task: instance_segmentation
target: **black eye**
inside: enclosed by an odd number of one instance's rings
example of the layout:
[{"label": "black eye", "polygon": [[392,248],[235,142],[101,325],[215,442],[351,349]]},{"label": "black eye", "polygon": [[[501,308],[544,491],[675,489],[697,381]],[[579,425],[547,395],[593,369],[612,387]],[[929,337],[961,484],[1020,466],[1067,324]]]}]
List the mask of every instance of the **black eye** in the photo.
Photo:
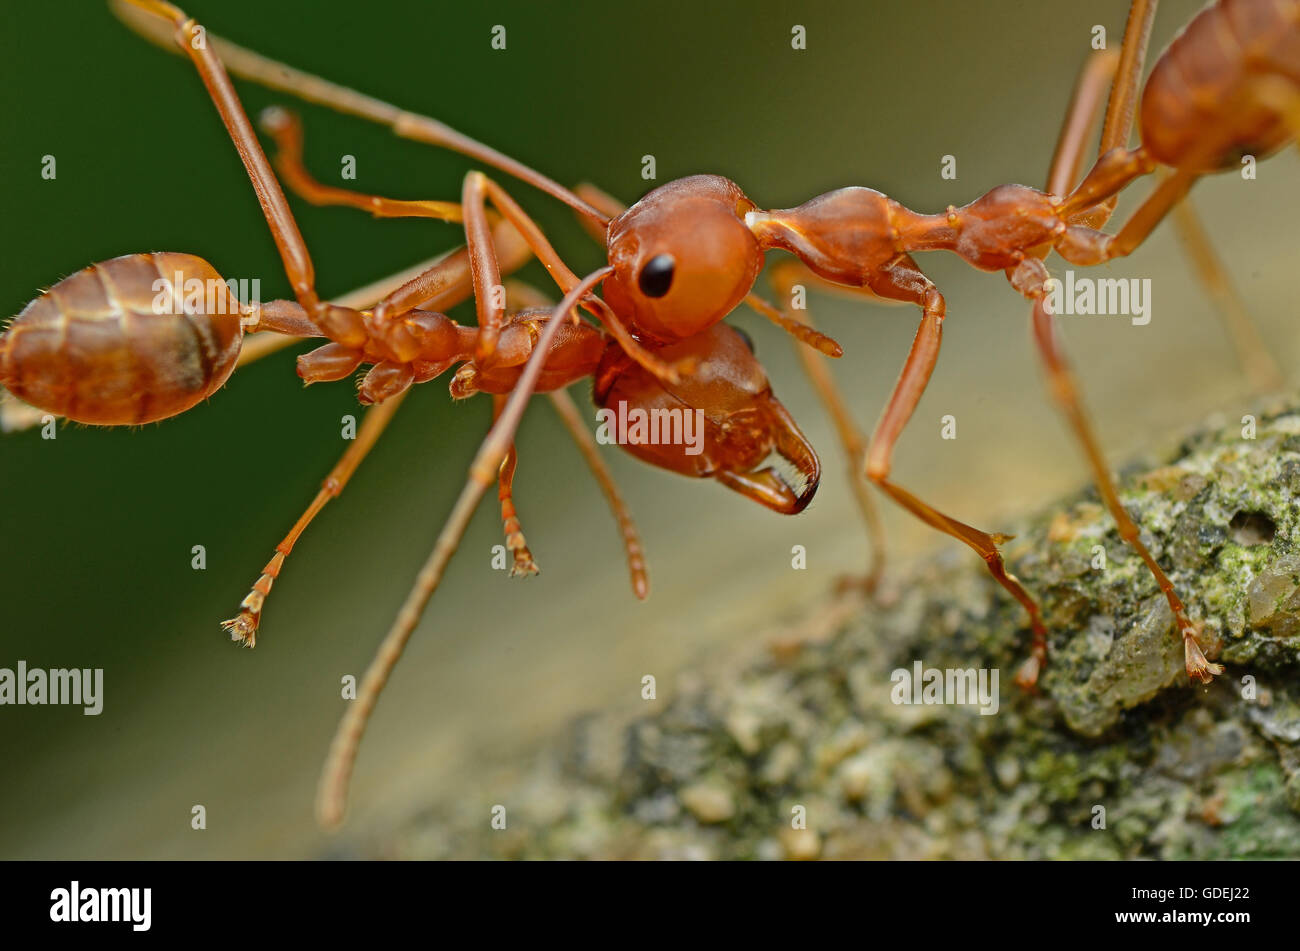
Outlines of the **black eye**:
[{"label": "black eye", "polygon": [[659,254],[652,258],[642,269],[638,278],[638,286],[644,295],[651,298],[657,298],[662,297],[668,293],[674,276],[675,262],[674,258],[668,254]]},{"label": "black eye", "polygon": [[755,354],[755,346],[752,337],[744,330],[738,327],[731,327],[734,333],[738,335],[752,354]]}]

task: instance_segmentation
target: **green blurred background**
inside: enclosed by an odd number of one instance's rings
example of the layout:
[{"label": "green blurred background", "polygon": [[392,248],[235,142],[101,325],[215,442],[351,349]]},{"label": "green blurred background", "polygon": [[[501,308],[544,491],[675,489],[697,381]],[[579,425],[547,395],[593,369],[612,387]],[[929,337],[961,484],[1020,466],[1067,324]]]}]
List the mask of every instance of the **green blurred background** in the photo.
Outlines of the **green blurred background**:
[{"label": "green blurred background", "polygon": [[[0,439],[0,666],[105,667],[105,708],[98,718],[64,707],[0,707],[0,857],[283,857],[389,853],[386,831],[423,802],[481,789],[487,763],[526,757],[538,739],[583,709],[640,709],[640,677],[655,673],[663,698],[680,668],[728,644],[752,642],[863,563],[864,547],[832,434],[779,331],[744,313],[776,389],[821,451],[826,477],[810,511],[784,520],[721,488],[655,471],[612,449],[607,453],[645,535],[654,590],[646,605],[633,600],[606,506],[545,402],[534,405],[521,431],[517,503],[543,575],[519,582],[489,568],[501,528],[494,504],[484,506],[388,689],[361,754],[349,826],[334,840],[316,831],[309,811],[318,768],[340,712],[339,677],[362,672],[445,517],[490,415],[486,399],[452,406],[442,381],[418,389],[354,482],[299,544],[269,604],[257,650],[236,650],[219,629],[343,447],[339,418],[360,412],[348,383],[302,390],[287,352],[240,371],[216,398],[182,417],[135,431],[65,426],[53,442],[32,431]],[[1098,22],[1118,46],[1126,10],[1123,0],[866,3],[465,4],[376,0],[363,4],[191,0],[186,9],[217,34],[455,126],[565,182],[593,181],[628,202],[642,195],[641,156],[656,155],[659,182],[700,171],[730,175],[763,207],[785,207],[842,184],[869,184],[922,211],[967,202],[1002,181],[1041,185],[1072,84]],[[0,152],[0,308],[15,314],[38,290],[91,262],[134,251],[181,250],[206,257],[228,278],[261,278],[264,300],[290,292],[247,180],[193,69],[128,32],[97,2],[10,4],[0,42],[4,147]],[[921,258],[948,298],[950,319],[937,375],[896,455],[899,481],[959,517],[988,528],[1085,480],[1077,455],[1045,396],[1026,331],[1027,308],[1000,276],[977,273],[949,255]],[[1072,320],[1065,329],[1111,456],[1167,439],[1211,410],[1239,416],[1248,392],[1223,333],[1167,227],[1110,274],[1153,279],[1153,322]],[[1293,287],[1297,247],[1295,150],[1262,165],[1256,183],[1228,175],[1197,187],[1196,200],[1276,357],[1288,371],[1300,363]],[[237,83],[250,113],[283,101],[304,114],[308,166],[335,182],[342,154],[357,156],[358,188],[399,197],[456,198],[468,161],[392,137],[386,130]],[[354,211],[294,204],[326,295],[337,295],[462,242],[454,225],[374,220]],[[864,427],[874,422],[906,353],[918,314],[813,296],[812,306],[847,352],[836,368]],[[558,203],[511,184],[579,274],[599,264],[600,252]],[[892,551],[902,559],[948,543],[892,510],[885,510]],[[1200,4],[1167,1],[1155,29],[1158,49]],[[957,414],[958,440],[939,439],[939,416]],[[809,548],[808,571],[789,569],[793,544]],[[507,26],[507,51],[490,49],[492,25]],[[192,805],[207,807],[207,831],[190,830]],[[957,156],[957,180],[939,178],[942,155]],[[808,49],[790,49],[793,24],[807,27]],[[39,177],[44,154],[57,157],[57,180]],[[193,545],[206,546],[207,570],[190,569]]]}]

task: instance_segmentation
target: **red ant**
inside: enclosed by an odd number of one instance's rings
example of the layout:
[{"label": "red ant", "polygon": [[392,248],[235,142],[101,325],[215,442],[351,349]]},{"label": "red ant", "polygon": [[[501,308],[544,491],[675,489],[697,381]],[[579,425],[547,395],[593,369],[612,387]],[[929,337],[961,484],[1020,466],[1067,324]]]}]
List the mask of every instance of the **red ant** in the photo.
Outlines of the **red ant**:
[{"label": "red ant", "polygon": [[[1099,55],[1086,67],[1053,160],[1046,191],[1006,184],[961,208],[924,216],[869,188],[847,187],[786,210],[762,210],[726,178],[703,174],[667,183],[624,211],[589,189],[582,195],[443,125],[209,37],[179,10],[160,0],[118,0],[119,15],[154,39],[170,36],[198,69],[249,172],[298,301],[248,314],[250,328],[329,337],[330,343],[299,360],[304,379],[337,379],[370,362],[361,396],[380,405],[367,416],[365,431],[272,560],[231,629],[251,641],[264,597],[299,531],[347,479],[407,388],[465,360],[457,378],[496,395],[496,420],[470,468],[470,478],[336,735],[318,804],[324,822],[338,822],[359,738],[376,699],[486,488],[496,480],[517,563],[530,563],[509,502],[513,435],[530,394],[595,372],[598,402],[623,386],[633,401],[647,405],[667,397],[744,423],[740,435],[723,423],[711,436],[717,468],[694,472],[672,453],[645,456],[659,466],[716,478],[780,512],[801,510],[816,487],[817,457],[774,399],[752,354],[720,321],[744,300],[815,349],[838,357],[837,344],[751,293],[769,250],[790,251],[800,263],[777,270],[778,287],[809,273],[829,285],[921,308],[921,324],[892,396],[866,448],[823,373],[817,378],[851,454],[874,484],[915,516],[975,549],[998,582],[1026,608],[1032,629],[1032,652],[1016,679],[1032,687],[1046,659],[1046,632],[1037,603],[1005,568],[998,546],[1007,536],[982,532],[941,512],[890,480],[892,452],[934,369],[946,310],[943,296],[911,257],[917,251],[949,250],[981,270],[1002,270],[1015,290],[1031,302],[1034,336],[1057,399],[1092,468],[1095,482],[1124,539],[1144,560],[1171,606],[1192,678],[1207,682],[1224,668],[1206,659],[1194,621],[1122,506],[1052,325],[1043,260],[1052,250],[1078,266],[1100,263],[1133,252],[1202,175],[1233,166],[1244,153],[1262,157],[1295,140],[1300,126],[1300,0],[1219,0],[1198,14],[1158,60],[1139,99],[1139,83],[1155,2],[1134,0],[1120,56]],[[327,188],[312,182],[300,166],[296,125],[281,112],[268,116],[286,181],[310,201],[358,206],[378,216],[416,216],[463,222],[479,327],[466,329],[419,309],[448,286],[445,268],[431,267],[366,310],[318,299],[310,257],[282,193],[222,66],[271,87],[388,125],[400,136],[454,149],[570,204],[605,244],[608,263],[581,280],[569,271],[535,223],[498,184],[476,171],[466,177],[460,203],[403,201]],[[565,296],[551,314],[508,314],[501,288],[502,246],[510,229],[544,265]],[[1173,171],[1115,236],[1102,232],[1120,189],[1164,165]],[[29,374],[17,344],[39,300],[9,329],[0,379],[21,396]],[[1111,87],[1096,165],[1079,182],[1086,142],[1108,83]],[[798,493],[771,470],[753,470],[775,448],[806,477]],[[62,356],[53,353],[33,374],[58,379]],[[135,343],[128,334],[102,344],[117,359]],[[577,306],[597,317],[604,333],[575,322]],[[189,406],[221,384],[214,374],[205,378]],[[1142,145],[1125,147],[1139,107]],[[77,382],[65,375],[62,392],[79,392]],[[220,350],[225,375],[234,366],[227,350]]]}]

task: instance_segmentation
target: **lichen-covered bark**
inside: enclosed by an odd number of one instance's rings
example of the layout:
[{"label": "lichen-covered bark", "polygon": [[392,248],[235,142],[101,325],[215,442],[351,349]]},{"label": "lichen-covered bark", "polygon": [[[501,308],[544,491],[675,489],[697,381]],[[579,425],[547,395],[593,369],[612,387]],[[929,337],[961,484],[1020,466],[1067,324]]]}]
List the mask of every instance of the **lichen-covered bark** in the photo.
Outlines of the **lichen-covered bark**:
[{"label": "lichen-covered bark", "polygon": [[[484,796],[431,805],[379,850],[402,856],[769,858],[1200,858],[1300,856],[1300,471],[1300,408],[1283,402],[1255,410],[1255,438],[1245,438],[1240,419],[1212,421],[1165,458],[1133,463],[1122,472],[1125,503],[1205,631],[1206,651],[1228,668],[1210,687],[1189,684],[1167,602],[1090,491],[1025,522],[1007,550],[1009,564],[1045,605],[1052,652],[1037,695],[1024,694],[1010,680],[1027,646],[1023,614],[966,552],[951,549],[895,582],[893,603],[868,605],[857,595],[835,596],[761,652],[683,679],[661,711],[629,723],[604,715],[589,717]],[[1000,709],[983,716],[973,706],[895,704],[891,672],[920,662],[927,668],[988,668],[1000,671]],[[506,806],[506,829],[489,826],[493,804]]]}]

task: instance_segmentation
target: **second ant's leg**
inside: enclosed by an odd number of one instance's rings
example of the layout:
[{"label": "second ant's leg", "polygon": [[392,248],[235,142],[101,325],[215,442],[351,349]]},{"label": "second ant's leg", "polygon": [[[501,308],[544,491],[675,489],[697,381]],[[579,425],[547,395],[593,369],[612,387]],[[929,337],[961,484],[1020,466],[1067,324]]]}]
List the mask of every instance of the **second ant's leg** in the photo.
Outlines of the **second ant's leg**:
[{"label": "second ant's leg", "polygon": [[[512,558],[511,576],[539,574],[539,569],[528,546],[517,516],[513,498],[513,481],[517,463],[517,451],[513,441],[499,469],[498,492],[506,544]],[[505,405],[506,397],[501,395],[493,395],[493,422],[498,419]]]},{"label": "second ant's leg", "polygon": [[135,6],[171,23],[175,43],[190,59],[200,76],[245,167],[281,257],[296,298],[310,319],[332,340],[351,347],[360,347],[368,337],[360,312],[321,301],[316,291],[314,268],[307,247],[282,191],[222,63],[208,46],[206,31],[179,9],[163,0],[130,0]]},{"label": "second ant's leg", "polygon": [[1150,234],[1179,201],[1184,199],[1191,187],[1201,175],[1197,172],[1181,169],[1165,177],[1116,234],[1112,235],[1086,227],[1074,226],[1067,228],[1055,248],[1067,261],[1085,266],[1099,264],[1129,254],[1145,241]]},{"label": "second ant's leg", "polygon": [[453,223],[462,221],[461,205],[454,202],[427,200],[398,200],[322,184],[307,171],[303,161],[301,121],[296,115],[281,107],[273,106],[264,110],[259,119],[261,126],[275,141],[278,151],[274,158],[275,165],[285,183],[293,192],[312,204],[326,206],[345,206],[367,211],[380,218],[424,217]]},{"label": "second ant's leg", "polygon": [[[485,197],[516,228],[562,290],[567,293],[578,279],[561,260],[536,224],[498,184],[477,173],[471,173],[477,177],[475,184],[475,200],[481,205]],[[597,299],[586,302],[627,354],[641,366],[662,380],[674,384],[694,370],[689,361],[676,365],[668,365],[659,360],[634,337],[621,320],[603,301]],[[582,198],[600,208],[610,217],[616,217],[623,209],[618,201],[591,185],[579,185],[577,191]],[[597,240],[603,243],[603,222],[584,217],[583,224]],[[467,180],[466,205],[469,214],[469,184]]]},{"label": "second ant's leg", "polygon": [[287,535],[276,547],[275,553],[249,593],[241,603],[239,616],[221,623],[222,627],[230,633],[232,640],[241,642],[248,647],[254,647],[265,601],[281,571],[284,563],[302,533],[329,501],[339,495],[361,462],[373,447],[405,397],[403,393],[368,410],[351,444],[326,478],[315,498]]},{"label": "second ant's leg", "polygon": [[[1127,147],[1140,94],[1143,66],[1158,0],[1132,0],[1120,56],[1108,102],[1100,141],[1098,161],[1082,182],[1070,193],[1064,212],[1078,216],[1078,222],[1092,228],[1100,228],[1110,218],[1118,199],[1118,192],[1134,179],[1154,170],[1155,165],[1142,148],[1128,151]],[[1056,185],[1057,172],[1054,164],[1051,182]],[[1054,194],[1065,194],[1053,188],[1048,188]]]},{"label": "second ant's leg", "polygon": [[[399,136],[460,152],[528,183],[567,204],[602,227],[608,223],[602,215],[567,189],[545,176],[507,156],[454,130],[432,118],[407,112],[372,97],[270,59],[215,35],[207,34],[205,38],[231,73],[310,102],[385,125]],[[178,23],[185,17],[176,8],[159,0],[110,0],[110,5],[120,19],[143,36],[163,46],[168,47],[167,23]]]},{"label": "second ant's leg", "polygon": [[1144,60],[1156,11],[1158,0],[1132,0],[1127,21],[1116,78],[1107,106],[1100,147],[1101,153],[1126,145],[1131,130],[1140,92]]},{"label": "second ant's leg", "polygon": [[[514,271],[531,257],[531,248],[510,222],[493,223],[487,217],[481,192],[476,192],[468,219],[460,203],[426,200],[400,200],[321,184],[306,170],[302,157],[302,129],[296,115],[275,106],[262,112],[262,126],[277,144],[276,164],[289,187],[302,198],[316,205],[340,205],[367,211],[380,218],[421,217],[451,222],[464,222],[469,241],[460,261],[454,256],[441,261],[378,302],[374,309],[374,326],[398,362],[409,360],[419,351],[418,342],[398,326],[397,320],[416,306],[427,305],[433,295],[450,290],[458,281],[468,290],[474,287],[480,270],[489,287],[498,287],[502,271]],[[489,311],[496,302],[487,295],[478,294],[481,325],[485,303]],[[489,326],[490,350],[494,347],[500,321]],[[470,179],[466,180],[466,194],[470,194]],[[436,306],[451,306],[440,300]]]},{"label": "second ant's leg", "polygon": [[[1127,150],[1139,95],[1142,69],[1156,7],[1156,0],[1134,0],[1131,7],[1119,61],[1106,64],[1102,54],[1090,60],[1078,85],[1053,159],[1048,186],[1049,193],[1068,196],[1063,211],[1077,223],[1093,228],[1101,228],[1111,215],[1118,200],[1118,192],[1133,180],[1154,170],[1155,164],[1142,149]],[[1084,114],[1094,114],[1099,106],[1098,80],[1107,68],[1114,76],[1107,105],[1097,161],[1082,182],[1078,182],[1077,167],[1092,119],[1084,119]]]},{"label": "second ant's leg", "polygon": [[1017,675],[1016,681],[1025,686],[1033,686],[1046,659],[1046,632],[1038,605],[1015,577],[1006,570],[998,545],[1010,536],[986,533],[942,513],[889,480],[894,446],[916,407],[932,374],[939,353],[945,309],[944,298],[907,255],[903,255],[888,269],[875,278],[870,285],[873,292],[884,298],[914,303],[923,308],[923,317],[913,344],[888,404],[878,423],[867,452],[866,475],[898,504],[929,525],[963,542],[983,558],[990,573],[1024,608],[1029,616],[1032,632],[1031,655]]},{"label": "second ant's leg", "polygon": [[1051,194],[1064,196],[1068,194],[1079,180],[1084,155],[1091,132],[1101,111],[1104,89],[1113,81],[1120,59],[1108,50],[1095,53],[1088,58],[1076,84],[1050,167],[1046,191]]},{"label": "second ant's leg", "polygon": [[1223,667],[1206,660],[1199,641],[1202,624],[1190,620],[1184,605],[1167,576],[1140,538],[1140,531],[1125,509],[1081,400],[1071,369],[1060,346],[1052,316],[1046,308],[1043,286],[1047,273],[1041,262],[1035,259],[1026,261],[1011,277],[1013,285],[1033,302],[1033,330],[1035,341],[1047,371],[1051,393],[1065,415],[1092,469],[1095,484],[1104,503],[1116,522],[1121,537],[1144,561],[1171,607],[1180,634],[1184,640],[1186,668],[1190,677],[1207,684],[1213,676],[1223,672]]},{"label": "second ant's leg", "polygon": [[1258,392],[1270,392],[1280,388],[1284,379],[1282,372],[1264,342],[1256,325],[1214,249],[1189,196],[1176,205],[1173,212],[1176,229],[1200,279],[1212,298],[1225,330],[1232,341],[1239,360],[1253,389]]},{"label": "second ant's leg", "polygon": [[[480,173],[473,172],[466,181],[465,204],[467,234],[470,227],[470,216],[479,214],[471,203],[481,205],[485,197],[502,216],[517,228],[559,288],[566,293],[576,285],[578,279],[557,254],[537,224],[500,185]],[[634,337],[623,321],[602,299],[590,298],[582,304],[595,315],[628,356],[661,380],[674,385],[695,369],[689,359],[674,365],[665,364]],[[481,365],[486,357],[481,356],[475,358]]]},{"label": "second ant's leg", "polygon": [[[638,599],[644,600],[649,594],[649,583],[643,547],[634,521],[592,434],[585,426],[581,414],[565,389],[552,390],[548,395],[556,411],[602,491],[618,524],[623,544],[633,592]],[[529,309],[554,308],[554,301],[533,286],[520,280],[507,283],[507,301],[512,314]]]},{"label": "second ant's leg", "polygon": [[[464,250],[431,258],[336,298],[336,302],[341,306],[357,309],[365,308],[419,277],[428,273],[444,276],[451,272],[454,278],[455,268],[452,260],[458,253],[463,256]],[[255,326],[246,338],[237,364],[240,368],[261,358],[269,355],[306,338],[299,335],[286,336],[276,332],[260,333]],[[439,306],[435,304],[431,309],[444,310],[459,302],[462,297]],[[464,288],[463,295],[468,295],[468,278],[461,281]]]},{"label": "second ant's leg", "polygon": [[643,600],[649,595],[649,584],[644,552],[638,531],[608,467],[601,456],[595,440],[585,426],[576,405],[565,390],[556,390],[548,394],[554,406],[603,492],[619,526],[633,591],[637,598]]},{"label": "second ant's leg", "polygon": [[[865,475],[867,440],[857,424],[829,368],[818,355],[796,338],[794,348],[804,369],[835,427],[849,470],[849,484],[868,536],[869,560],[867,574],[851,580],[865,591],[871,592],[876,589],[883,574],[886,557],[883,526],[878,508],[870,492]],[[819,285],[825,284],[801,263],[786,259],[773,268],[770,279],[778,299],[782,301],[787,319],[795,320],[788,312],[788,303],[796,283]],[[811,328],[811,316],[805,313],[803,322]]]},{"label": "second ant's leg", "polygon": [[745,296],[745,302],[749,307],[768,319],[787,333],[798,343],[818,351],[827,356],[834,358],[842,356],[843,350],[835,340],[812,326],[810,321],[802,321],[796,318],[785,309],[776,307],[754,293]]},{"label": "second ant's leg", "polygon": [[[1056,250],[1070,262],[1085,265],[1097,264],[1131,254],[1186,195],[1195,182],[1241,145],[1242,135],[1249,132],[1226,124],[1209,130],[1194,143],[1189,153],[1179,157],[1179,166],[1164,178],[1115,235],[1076,225],[1066,228],[1055,244]],[[1137,175],[1154,169],[1155,164],[1142,147],[1134,151],[1114,150],[1104,155],[1085,180],[1058,208],[1058,213],[1074,221],[1095,204],[1098,188],[1112,195],[1115,183],[1125,184]],[[1263,77],[1240,86],[1232,100],[1217,104],[1224,117],[1253,116],[1256,105],[1272,102],[1286,82],[1273,77]],[[1294,93],[1300,110],[1300,89]]]},{"label": "second ant's leg", "polygon": [[525,369],[502,412],[471,462],[468,478],[411,589],[360,682],[356,700],[349,704],[334,736],[318,787],[317,818],[326,827],[336,826],[343,818],[349,784],[361,738],[389,677],[417,625],[423,609],[436,590],[480,500],[496,476],[515,435],[525,407],[532,394],[546,358],[557,337],[558,331],[580,300],[612,272],[606,266],[587,276],[566,296],[549,320]]},{"label": "second ant's leg", "polygon": [[[1175,221],[1185,249],[1212,299],[1254,390],[1264,392],[1279,388],[1283,379],[1279,369],[1266,348],[1253,321],[1231,283],[1187,197],[1174,206]],[[1047,192],[1066,196],[1077,182],[1089,130],[1094,124],[1101,100],[1101,91],[1122,63],[1113,53],[1099,52],[1089,58],[1075,90],[1048,177]],[[1136,82],[1142,64],[1140,55],[1135,62],[1125,59],[1128,69],[1111,92],[1111,107],[1122,116],[1127,111],[1128,121],[1114,120],[1114,126],[1102,133],[1101,152],[1126,143],[1132,120]],[[1071,217],[1071,223],[1098,229],[1109,217],[1115,205],[1115,198]],[[1130,28],[1142,31],[1140,13],[1135,9],[1130,19]],[[1147,17],[1154,9],[1141,13]]]}]

